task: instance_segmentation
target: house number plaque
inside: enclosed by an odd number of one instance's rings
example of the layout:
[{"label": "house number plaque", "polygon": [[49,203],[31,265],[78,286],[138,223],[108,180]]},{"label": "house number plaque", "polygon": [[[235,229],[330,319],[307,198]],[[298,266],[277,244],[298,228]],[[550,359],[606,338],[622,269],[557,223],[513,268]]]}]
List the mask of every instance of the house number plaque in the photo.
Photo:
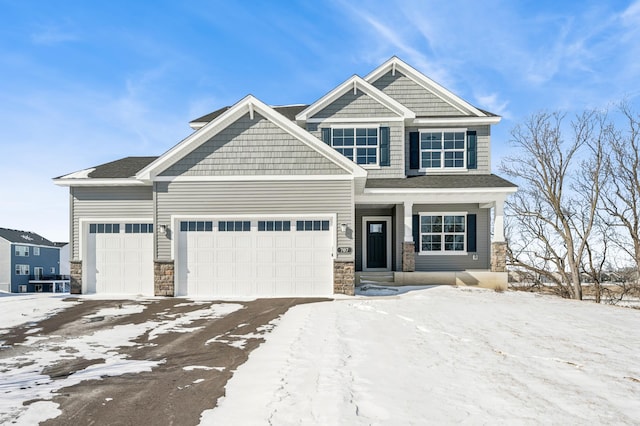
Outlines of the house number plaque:
[{"label": "house number plaque", "polygon": [[338,247],[337,251],[339,255],[340,254],[351,254],[352,252],[352,248],[350,247]]}]

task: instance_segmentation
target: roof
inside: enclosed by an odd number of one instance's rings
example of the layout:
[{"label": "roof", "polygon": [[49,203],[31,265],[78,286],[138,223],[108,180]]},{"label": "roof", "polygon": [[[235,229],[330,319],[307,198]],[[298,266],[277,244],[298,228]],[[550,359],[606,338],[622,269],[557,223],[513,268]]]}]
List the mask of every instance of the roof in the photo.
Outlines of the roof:
[{"label": "roof", "polygon": [[468,188],[516,188],[516,185],[494,174],[484,175],[475,174],[471,175],[431,175],[415,176],[403,178],[389,178],[367,179],[366,188],[397,188],[402,189],[437,188],[441,189]]},{"label": "roof", "polygon": [[34,245],[57,247],[56,244],[35,233],[26,231],[16,230],[4,228],[0,228],[0,237],[12,243],[18,243]]},{"label": "roof", "polygon": [[[106,163],[86,169],[83,177],[94,178],[127,178],[134,177],[136,173],[158,158],[157,156],[151,156],[147,157],[126,157],[121,159]],[[69,175],[64,175],[53,179],[59,179],[71,176]],[[72,173],[73,176],[81,172]]]},{"label": "roof", "polygon": [[[282,106],[273,106],[272,108],[281,114],[285,116],[288,120],[294,121],[296,115],[308,107],[308,105],[286,105]],[[199,123],[210,122],[212,121],[226,111],[232,107],[226,106],[196,119],[191,121],[190,123]]]}]

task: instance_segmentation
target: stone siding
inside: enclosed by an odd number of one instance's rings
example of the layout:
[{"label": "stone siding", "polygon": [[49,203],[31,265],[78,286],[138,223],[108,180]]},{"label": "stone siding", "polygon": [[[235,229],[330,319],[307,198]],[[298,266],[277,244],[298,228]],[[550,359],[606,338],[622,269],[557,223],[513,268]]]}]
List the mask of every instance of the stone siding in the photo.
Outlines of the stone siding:
[{"label": "stone siding", "polygon": [[75,261],[70,261],[70,294],[82,294],[82,261],[73,260]]},{"label": "stone siding", "polygon": [[157,296],[174,296],[175,283],[174,278],[175,272],[174,261],[154,261],[154,294]]},{"label": "stone siding", "polygon": [[402,272],[415,272],[415,242],[403,242],[402,247]]},{"label": "stone siding", "polygon": [[491,272],[506,272],[506,260],[507,242],[493,242],[491,246]]},{"label": "stone siding", "polygon": [[355,295],[355,266],[353,261],[334,261],[334,293],[336,294]]}]

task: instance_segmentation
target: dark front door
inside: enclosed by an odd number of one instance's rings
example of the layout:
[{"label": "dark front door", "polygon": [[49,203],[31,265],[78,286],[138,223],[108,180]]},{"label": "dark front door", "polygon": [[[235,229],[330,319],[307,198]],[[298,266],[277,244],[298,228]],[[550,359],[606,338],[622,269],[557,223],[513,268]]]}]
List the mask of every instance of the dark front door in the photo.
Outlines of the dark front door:
[{"label": "dark front door", "polygon": [[387,261],[387,238],[386,221],[367,221],[366,224],[367,251],[366,255],[367,261],[366,267],[369,269],[380,268],[388,268]]}]

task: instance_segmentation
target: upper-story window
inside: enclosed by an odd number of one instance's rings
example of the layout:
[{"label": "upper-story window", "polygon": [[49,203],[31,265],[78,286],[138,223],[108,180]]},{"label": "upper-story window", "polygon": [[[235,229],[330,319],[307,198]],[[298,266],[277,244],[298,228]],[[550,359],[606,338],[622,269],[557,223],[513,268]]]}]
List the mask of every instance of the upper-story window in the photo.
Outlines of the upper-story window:
[{"label": "upper-story window", "polygon": [[40,248],[38,247],[33,247],[33,255],[36,256],[40,256]]},{"label": "upper-story window", "polygon": [[331,128],[331,146],[346,157],[360,165],[378,165],[379,152],[379,133],[378,128],[344,127],[346,128]]},{"label": "upper-story window", "polygon": [[17,245],[15,247],[15,256],[24,257],[28,257],[30,252],[30,250],[29,246],[25,246]]},{"label": "upper-story window", "polygon": [[422,169],[466,169],[466,164],[465,154],[466,150],[466,131],[462,129],[456,130],[426,130],[420,132],[420,156]]}]

